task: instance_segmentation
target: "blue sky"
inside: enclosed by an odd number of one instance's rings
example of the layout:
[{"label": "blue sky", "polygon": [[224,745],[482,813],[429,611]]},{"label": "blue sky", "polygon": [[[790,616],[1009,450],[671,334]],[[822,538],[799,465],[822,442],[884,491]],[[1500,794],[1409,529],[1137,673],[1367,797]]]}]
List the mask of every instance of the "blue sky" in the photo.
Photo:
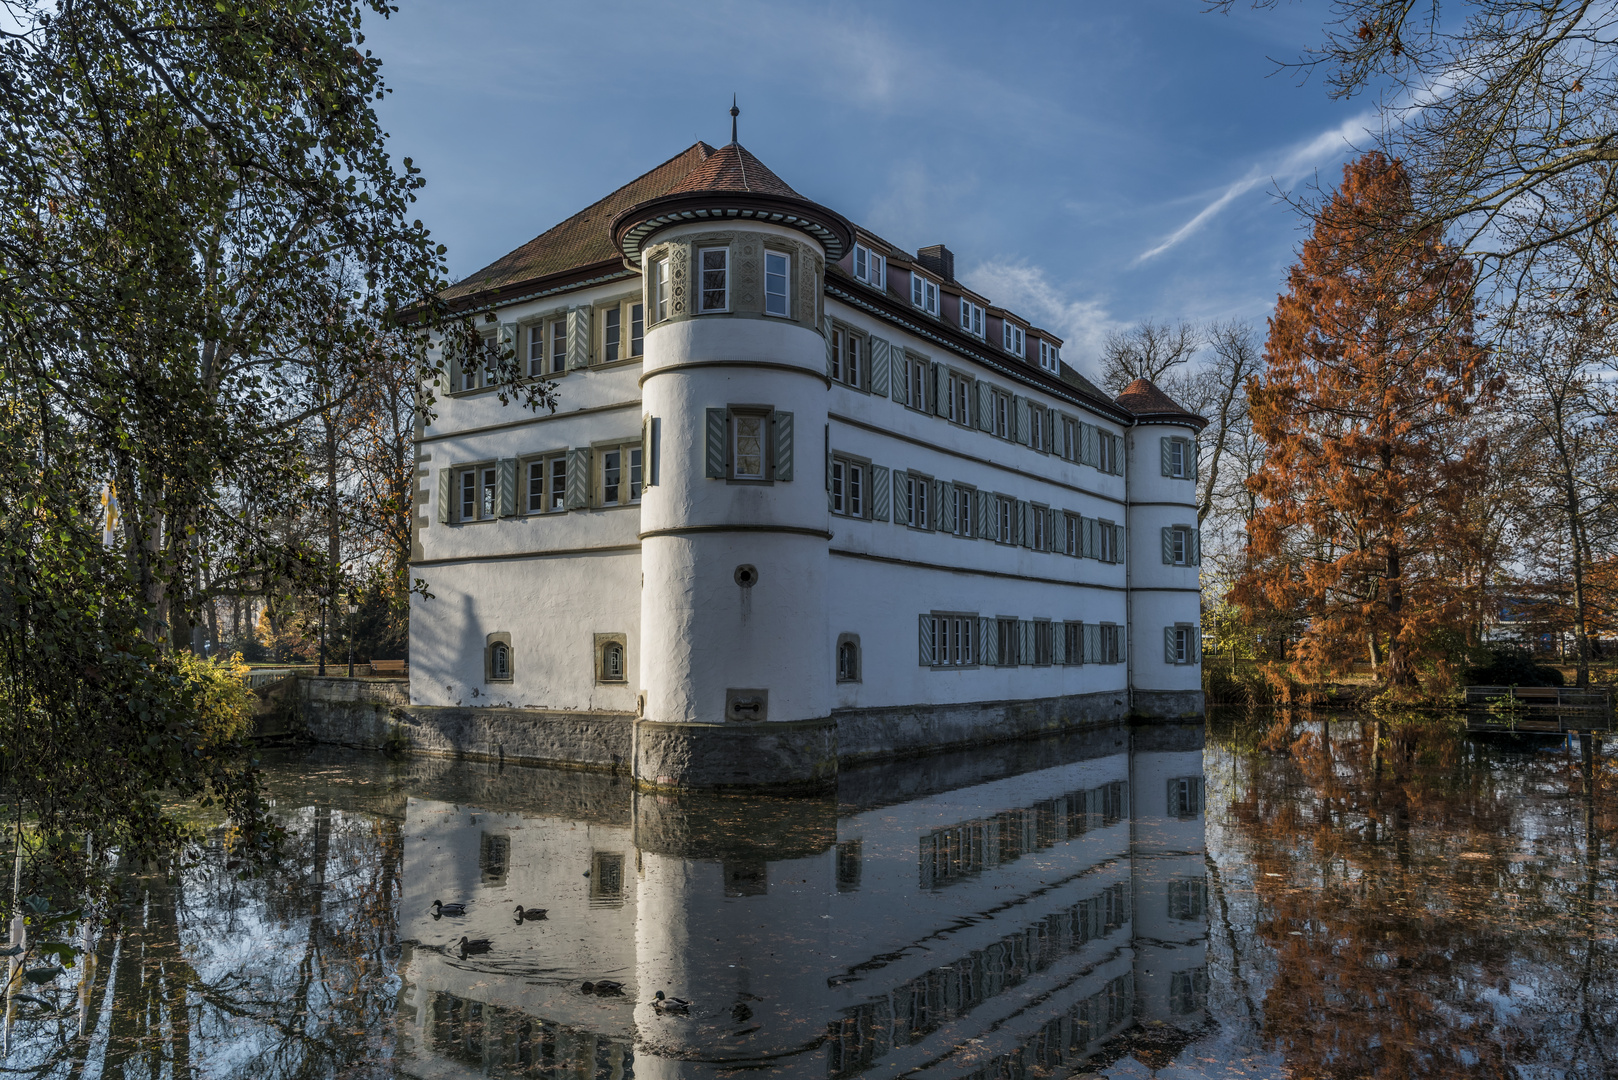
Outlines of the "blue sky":
[{"label": "blue sky", "polygon": [[1318,79],[1303,81],[1274,65],[1320,37],[1322,5],[1284,5],[1273,11],[1204,14],[1202,0],[1125,0],[985,5],[950,3],[589,3],[403,2],[399,13],[367,30],[394,93],[379,106],[397,156],[411,156],[428,177],[419,214],[449,253],[456,277],[475,270],[696,141],[728,142],[730,94],[741,100],[740,140],[794,188],[907,249],[942,242],[956,252],[958,276],[993,299],[1066,336],[1064,358],[1089,372],[1106,332],[1143,319],[1262,319],[1272,306],[1301,237],[1299,217],[1275,192],[1335,183],[1347,155],[1370,144],[1371,102],[1330,100]]}]

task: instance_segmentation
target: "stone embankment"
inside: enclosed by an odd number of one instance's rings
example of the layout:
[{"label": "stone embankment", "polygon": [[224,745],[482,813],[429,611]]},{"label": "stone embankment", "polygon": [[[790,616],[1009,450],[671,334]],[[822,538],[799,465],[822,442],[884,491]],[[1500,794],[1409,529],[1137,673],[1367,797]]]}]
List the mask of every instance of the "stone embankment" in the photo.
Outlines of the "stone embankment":
[{"label": "stone embankment", "polygon": [[[826,720],[794,723],[732,723],[721,725],[727,738],[698,761],[704,741],[688,738],[687,725],[640,722],[633,713],[572,712],[525,708],[411,706],[408,679],[324,677],[297,674],[255,690],[261,701],[255,734],[261,741],[294,740],[388,752],[636,775],[652,788],[725,790],[758,786],[816,788],[835,783],[838,772],[865,763],[1118,725],[1129,721],[1125,695],[1115,692],[1030,701],[968,703],[946,708],[845,710]],[[1187,701],[1185,712],[1200,721],[1200,702]]]}]

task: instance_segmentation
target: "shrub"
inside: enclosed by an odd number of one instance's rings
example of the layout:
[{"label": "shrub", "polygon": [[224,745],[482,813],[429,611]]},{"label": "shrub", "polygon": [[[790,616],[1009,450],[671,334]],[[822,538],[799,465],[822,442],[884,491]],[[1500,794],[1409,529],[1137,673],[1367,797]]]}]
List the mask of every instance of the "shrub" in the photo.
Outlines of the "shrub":
[{"label": "shrub", "polygon": [[179,672],[191,694],[198,716],[197,728],[206,743],[214,745],[239,740],[248,733],[252,720],[251,696],[245,681],[249,669],[240,653],[207,658],[190,653],[182,653],[175,659]]}]

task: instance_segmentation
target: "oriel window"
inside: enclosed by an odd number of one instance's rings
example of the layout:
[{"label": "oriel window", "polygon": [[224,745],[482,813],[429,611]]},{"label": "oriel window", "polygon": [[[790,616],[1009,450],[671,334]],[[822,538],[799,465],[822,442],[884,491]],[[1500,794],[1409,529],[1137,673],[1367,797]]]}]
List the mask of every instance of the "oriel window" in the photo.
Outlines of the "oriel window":
[{"label": "oriel window", "polygon": [[700,269],[700,313],[722,312],[728,310],[728,249],[724,248],[701,249],[699,253]]},{"label": "oriel window", "polygon": [[789,301],[790,257],[785,254],[767,251],[765,255],[765,312],[769,315],[786,317],[790,314]]}]

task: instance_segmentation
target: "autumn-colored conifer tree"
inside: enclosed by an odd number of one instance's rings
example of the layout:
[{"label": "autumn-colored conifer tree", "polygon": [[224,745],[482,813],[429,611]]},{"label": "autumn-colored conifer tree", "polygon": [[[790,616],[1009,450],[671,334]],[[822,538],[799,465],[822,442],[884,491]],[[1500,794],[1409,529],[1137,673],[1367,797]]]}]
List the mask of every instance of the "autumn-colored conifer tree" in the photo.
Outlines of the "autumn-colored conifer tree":
[{"label": "autumn-colored conifer tree", "polygon": [[1386,687],[1409,688],[1418,684],[1418,668],[1443,650],[1441,631],[1464,623],[1464,587],[1445,579],[1440,555],[1472,542],[1463,498],[1483,469],[1482,447],[1464,432],[1464,418],[1492,384],[1485,370],[1489,354],[1473,340],[1472,266],[1433,229],[1415,229],[1409,178],[1398,163],[1371,152],[1346,166],[1342,187],[1322,208],[1271,320],[1263,374],[1250,389],[1253,428],[1266,444],[1265,460],[1251,483],[1262,506],[1249,525],[1250,562],[1232,597],[1251,614],[1284,612],[1297,622],[1300,637],[1290,650],[1292,677],[1311,682],[1346,671],[1351,660],[1369,655]]}]

